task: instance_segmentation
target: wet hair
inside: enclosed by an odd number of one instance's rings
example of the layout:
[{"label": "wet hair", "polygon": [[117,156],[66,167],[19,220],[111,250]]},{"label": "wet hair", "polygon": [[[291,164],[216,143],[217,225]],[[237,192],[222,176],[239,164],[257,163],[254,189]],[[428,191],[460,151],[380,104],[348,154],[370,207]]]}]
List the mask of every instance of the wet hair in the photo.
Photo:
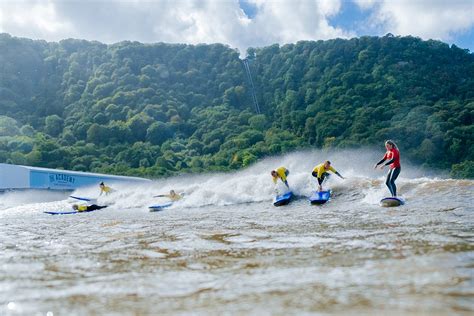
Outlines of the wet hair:
[{"label": "wet hair", "polygon": [[271,173],[272,176],[279,174],[274,170],[272,170]]},{"label": "wet hair", "polygon": [[331,165],[331,162],[328,160],[326,160],[325,163],[326,163],[330,165]]},{"label": "wet hair", "polygon": [[391,140],[386,140],[385,143],[385,145],[389,144],[394,148],[398,149],[397,145]]},{"label": "wet hair", "polygon": [[105,185],[104,182],[102,182],[98,185],[103,186]]},{"label": "wet hair", "polygon": [[75,210],[78,210],[78,205],[77,204],[73,204],[72,208]]}]

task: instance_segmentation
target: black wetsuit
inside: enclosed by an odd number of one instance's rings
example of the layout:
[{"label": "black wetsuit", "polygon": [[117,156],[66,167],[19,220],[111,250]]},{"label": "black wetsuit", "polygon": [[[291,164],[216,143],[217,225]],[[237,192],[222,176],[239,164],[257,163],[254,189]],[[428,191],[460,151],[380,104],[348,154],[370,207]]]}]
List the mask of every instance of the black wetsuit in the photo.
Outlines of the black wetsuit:
[{"label": "black wetsuit", "polygon": [[313,171],[312,174],[312,176],[317,178],[319,185],[323,185],[322,184],[326,178],[329,178],[330,174],[326,172],[324,172],[321,176],[321,178],[318,178],[317,174],[318,173]]},{"label": "black wetsuit", "polygon": [[106,206],[99,206],[95,204],[91,204],[93,205],[87,206],[87,211],[92,211],[102,209],[108,207]]},{"label": "black wetsuit", "polygon": [[393,197],[396,197],[397,195],[397,188],[395,184],[395,181],[400,173],[401,169],[399,166],[398,168],[396,168],[390,169],[387,175],[386,182],[385,182],[391,193]]}]

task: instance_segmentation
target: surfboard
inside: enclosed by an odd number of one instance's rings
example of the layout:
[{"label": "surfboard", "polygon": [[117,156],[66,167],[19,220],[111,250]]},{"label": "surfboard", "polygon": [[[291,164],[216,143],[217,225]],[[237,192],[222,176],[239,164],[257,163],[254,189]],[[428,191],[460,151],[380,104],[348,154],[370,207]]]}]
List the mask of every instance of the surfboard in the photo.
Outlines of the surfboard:
[{"label": "surfboard", "polygon": [[86,198],[84,197],[80,197],[71,195],[68,197],[78,200],[83,201],[87,201],[89,202],[93,200],[93,199]]},{"label": "surfboard", "polygon": [[402,198],[394,197],[385,197],[387,198],[383,198],[380,202],[380,205],[383,207],[395,207],[400,206],[405,204],[405,202]]},{"label": "surfboard", "polygon": [[108,206],[100,206],[93,204],[87,207],[89,208],[88,210],[80,211],[75,210],[67,211],[45,211],[44,213],[52,215],[62,215],[73,214],[90,212],[105,208]]},{"label": "surfboard", "polygon": [[85,211],[52,211],[45,211],[44,213],[52,215],[65,215],[81,213],[92,212],[97,210],[87,210]]},{"label": "surfboard", "polygon": [[331,192],[331,190],[327,190],[329,191],[314,191],[309,200],[310,201],[312,205],[319,205],[324,204],[330,200]]},{"label": "surfboard", "polygon": [[276,206],[280,206],[289,204],[292,198],[293,194],[290,190],[289,192],[286,193],[281,195],[276,196],[273,205]]},{"label": "surfboard", "polygon": [[170,202],[168,203],[153,205],[148,207],[150,212],[156,212],[161,211],[165,208],[169,207],[174,203]]}]

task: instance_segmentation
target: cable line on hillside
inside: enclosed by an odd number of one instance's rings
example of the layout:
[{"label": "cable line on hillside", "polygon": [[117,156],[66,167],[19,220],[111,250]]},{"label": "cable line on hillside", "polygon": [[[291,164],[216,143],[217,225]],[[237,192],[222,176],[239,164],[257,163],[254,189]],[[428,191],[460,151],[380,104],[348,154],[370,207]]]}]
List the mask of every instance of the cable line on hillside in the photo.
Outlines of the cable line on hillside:
[{"label": "cable line on hillside", "polygon": [[257,114],[261,114],[257,98],[255,91],[255,88],[250,70],[248,60],[246,57],[243,61],[244,67],[246,71],[248,79],[250,83],[251,93],[252,100]]}]

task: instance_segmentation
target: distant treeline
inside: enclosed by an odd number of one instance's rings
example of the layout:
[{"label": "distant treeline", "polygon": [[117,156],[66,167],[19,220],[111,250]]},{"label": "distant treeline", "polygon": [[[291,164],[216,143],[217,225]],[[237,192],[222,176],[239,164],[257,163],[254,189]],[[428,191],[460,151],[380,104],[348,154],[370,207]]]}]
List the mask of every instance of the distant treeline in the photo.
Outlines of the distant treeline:
[{"label": "distant treeline", "polygon": [[154,177],[182,172],[221,171],[245,167],[263,157],[302,148],[342,148],[376,145],[382,149],[384,139],[392,139],[399,144],[403,156],[427,167],[449,170],[454,177],[474,177],[474,55],[466,50],[437,41],[426,41],[413,37],[364,37],[347,40],[305,41],[283,46],[275,45],[258,49],[249,48],[247,57],[261,114],[256,114],[247,74],[238,52],[224,45],[144,44],[136,42],[123,42],[111,45],[81,40],[65,40],[55,43],[11,37],[7,34],[0,34],[0,162],[55,168]]}]

